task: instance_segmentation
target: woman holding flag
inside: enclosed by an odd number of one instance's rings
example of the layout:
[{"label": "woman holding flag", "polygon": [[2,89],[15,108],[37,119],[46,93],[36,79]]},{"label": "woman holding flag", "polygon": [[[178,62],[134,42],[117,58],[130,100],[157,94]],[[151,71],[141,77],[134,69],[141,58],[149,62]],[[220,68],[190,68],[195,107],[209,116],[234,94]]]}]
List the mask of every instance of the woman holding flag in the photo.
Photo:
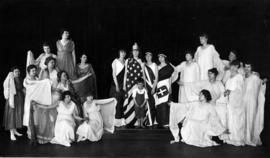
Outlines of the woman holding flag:
[{"label": "woman holding flag", "polygon": [[136,87],[137,80],[140,78],[144,78],[143,68],[143,64],[141,59],[139,57],[139,49],[137,43],[135,43],[132,48],[132,57],[127,59],[125,62],[125,69],[124,80],[123,89],[125,92],[125,97],[123,107],[125,123],[128,126],[126,127],[131,127],[135,125],[136,121],[134,107],[134,102],[132,99],[132,93],[133,91]]},{"label": "woman holding flag", "polygon": [[169,100],[169,97],[171,93],[171,84],[172,82],[171,77],[174,71],[174,69],[166,60],[167,56],[164,54],[158,54],[160,65],[158,65],[158,76],[157,91],[155,96],[156,114],[156,120],[158,124],[158,127],[161,128],[168,126],[169,122],[169,111],[170,109],[168,104]]}]

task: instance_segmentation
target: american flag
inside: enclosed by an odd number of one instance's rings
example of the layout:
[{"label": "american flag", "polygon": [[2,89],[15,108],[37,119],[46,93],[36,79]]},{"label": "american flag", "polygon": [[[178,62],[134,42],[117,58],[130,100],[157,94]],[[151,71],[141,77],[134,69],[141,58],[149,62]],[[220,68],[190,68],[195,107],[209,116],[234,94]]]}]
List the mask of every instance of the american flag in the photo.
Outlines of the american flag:
[{"label": "american flag", "polygon": [[138,79],[143,77],[143,75],[142,68],[140,64],[137,60],[133,58],[129,58],[128,60],[127,69],[126,88],[126,91],[124,103],[123,108],[124,106],[124,116],[126,125],[134,125],[136,122],[134,107],[134,104],[132,96],[132,90],[136,88],[136,84]]}]

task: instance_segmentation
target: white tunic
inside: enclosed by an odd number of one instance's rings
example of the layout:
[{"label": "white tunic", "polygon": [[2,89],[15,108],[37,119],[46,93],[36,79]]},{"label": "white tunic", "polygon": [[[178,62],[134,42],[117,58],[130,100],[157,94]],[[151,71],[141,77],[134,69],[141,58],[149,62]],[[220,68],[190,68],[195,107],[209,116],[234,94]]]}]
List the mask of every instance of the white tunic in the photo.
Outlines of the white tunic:
[{"label": "white tunic", "polygon": [[220,121],[213,106],[213,105],[206,103],[201,103],[199,102],[193,106],[186,116],[186,118],[184,121],[183,126],[181,130],[182,141],[190,145],[192,145],[200,147],[205,147],[218,145],[217,143],[212,140],[211,141],[212,136],[218,136],[222,134],[225,130]]},{"label": "white tunic", "polygon": [[239,74],[238,74],[233,77],[228,79],[226,83],[226,89],[231,91],[228,98],[228,106],[227,104],[228,110],[228,128],[229,134],[226,134],[221,137],[226,143],[231,144],[236,146],[240,146],[245,144],[245,108],[242,101],[243,93],[243,89],[244,83],[243,76]]},{"label": "white tunic", "polygon": [[199,46],[195,54],[195,59],[199,66],[200,70],[200,78],[203,82],[204,81],[208,80],[208,70],[213,68],[215,67],[219,70],[220,74],[219,76],[222,76],[222,72],[224,68],[224,65],[220,59],[218,52],[216,51],[214,46],[213,45],[209,45],[205,48],[202,48],[202,46]]},{"label": "white tunic", "polygon": [[[260,122],[260,118],[265,116],[264,115],[264,111],[259,110],[264,108],[264,101],[265,97],[261,98],[260,95],[261,94],[263,89],[261,80],[257,75],[251,74],[249,77],[245,78],[244,91],[243,99],[243,103],[246,108],[246,134],[245,138],[246,144],[254,146],[259,145],[261,145],[260,133],[261,133],[263,126],[261,126]],[[257,116],[260,115],[262,116]]]},{"label": "white tunic", "polygon": [[199,68],[198,64],[194,62],[194,63],[187,64],[187,62],[183,62],[174,69],[179,73],[181,73],[180,80],[181,84],[179,88],[178,101],[178,102],[183,103],[195,101],[199,100],[198,99],[198,92],[196,86],[197,83],[200,79],[200,75]]}]

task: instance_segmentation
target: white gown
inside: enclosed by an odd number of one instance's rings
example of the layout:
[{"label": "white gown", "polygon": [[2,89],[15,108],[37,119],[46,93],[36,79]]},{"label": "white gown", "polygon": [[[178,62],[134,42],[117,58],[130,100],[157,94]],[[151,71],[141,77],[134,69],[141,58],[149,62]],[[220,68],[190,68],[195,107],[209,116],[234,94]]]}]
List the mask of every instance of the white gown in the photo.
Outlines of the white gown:
[{"label": "white gown", "polygon": [[203,103],[197,102],[197,104],[194,104],[191,109],[187,112],[186,117],[184,121],[183,126],[181,129],[182,142],[184,142],[190,145],[192,145],[200,147],[205,147],[218,145],[217,143],[211,140],[212,136],[218,136],[222,134],[225,130],[225,129],[222,125],[212,104],[207,103]]},{"label": "white gown", "polygon": [[86,101],[83,106],[83,108],[85,117],[87,117],[89,118],[89,122],[87,123],[86,121],[78,127],[77,133],[78,135],[88,139],[89,140],[94,142],[100,140],[103,134],[103,120],[100,111],[100,106],[98,105],[93,101],[89,106]]},{"label": "white gown", "polygon": [[260,138],[260,134],[263,128],[263,124],[259,122],[263,122],[264,112],[264,103],[265,99],[264,94],[265,85],[262,85],[262,81],[261,80],[257,75],[251,74],[249,77],[245,78],[244,90],[243,103],[246,108],[246,130],[245,141],[247,145],[253,145],[251,146],[261,145],[262,143]]},{"label": "white gown", "polygon": [[58,113],[55,125],[54,133],[55,135],[53,139],[50,141],[52,142],[50,143],[63,145],[69,147],[71,142],[75,140],[74,127],[75,129],[75,122],[72,114],[76,112],[76,107],[75,103],[71,101],[69,109],[65,106],[63,101],[62,100],[59,104],[58,108],[57,106],[57,111]]},{"label": "white gown", "polygon": [[196,84],[200,79],[200,75],[199,68],[198,64],[194,62],[189,65],[185,62],[183,62],[174,69],[179,73],[181,73],[180,80],[180,82],[184,85],[180,85],[179,87],[178,102],[183,103],[191,102],[194,101],[198,101],[198,93],[197,89]]},{"label": "white gown", "polygon": [[243,89],[244,83],[243,76],[239,74],[238,74],[233,77],[228,79],[226,83],[226,89],[231,91],[229,96],[228,99],[228,106],[227,104],[228,110],[228,128],[229,134],[225,134],[221,137],[226,143],[231,144],[236,146],[240,146],[245,144],[245,107],[242,100],[243,94]]},{"label": "white gown", "polygon": [[219,55],[214,46],[209,44],[206,48],[203,49],[202,46],[200,46],[198,47],[194,57],[199,66],[200,70],[200,77],[201,81],[207,81],[208,79],[208,70],[214,68],[215,66],[218,70],[219,71],[218,80],[222,80],[221,79],[223,75],[224,65],[219,56]]},{"label": "white gown", "polygon": [[207,82],[202,82],[205,83],[201,85],[201,89],[199,90],[206,89],[210,91],[212,98],[211,102],[214,106],[217,113],[221,121],[223,126],[226,128],[227,128],[227,101],[228,103],[227,97],[224,97],[225,88],[221,81],[215,81],[214,83],[210,83],[209,81]]}]

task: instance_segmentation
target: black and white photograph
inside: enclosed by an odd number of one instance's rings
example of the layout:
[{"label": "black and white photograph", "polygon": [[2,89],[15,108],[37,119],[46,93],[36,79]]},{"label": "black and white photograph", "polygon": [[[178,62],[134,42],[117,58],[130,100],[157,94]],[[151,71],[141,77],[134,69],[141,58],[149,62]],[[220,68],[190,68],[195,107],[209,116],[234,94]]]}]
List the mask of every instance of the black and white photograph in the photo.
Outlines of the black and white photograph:
[{"label": "black and white photograph", "polygon": [[270,0],[264,0],[0,0],[0,48],[1,52],[0,65],[0,93],[0,157],[115,157],[134,158],[138,157],[225,158],[270,158],[270,97],[269,93],[270,65]]}]

